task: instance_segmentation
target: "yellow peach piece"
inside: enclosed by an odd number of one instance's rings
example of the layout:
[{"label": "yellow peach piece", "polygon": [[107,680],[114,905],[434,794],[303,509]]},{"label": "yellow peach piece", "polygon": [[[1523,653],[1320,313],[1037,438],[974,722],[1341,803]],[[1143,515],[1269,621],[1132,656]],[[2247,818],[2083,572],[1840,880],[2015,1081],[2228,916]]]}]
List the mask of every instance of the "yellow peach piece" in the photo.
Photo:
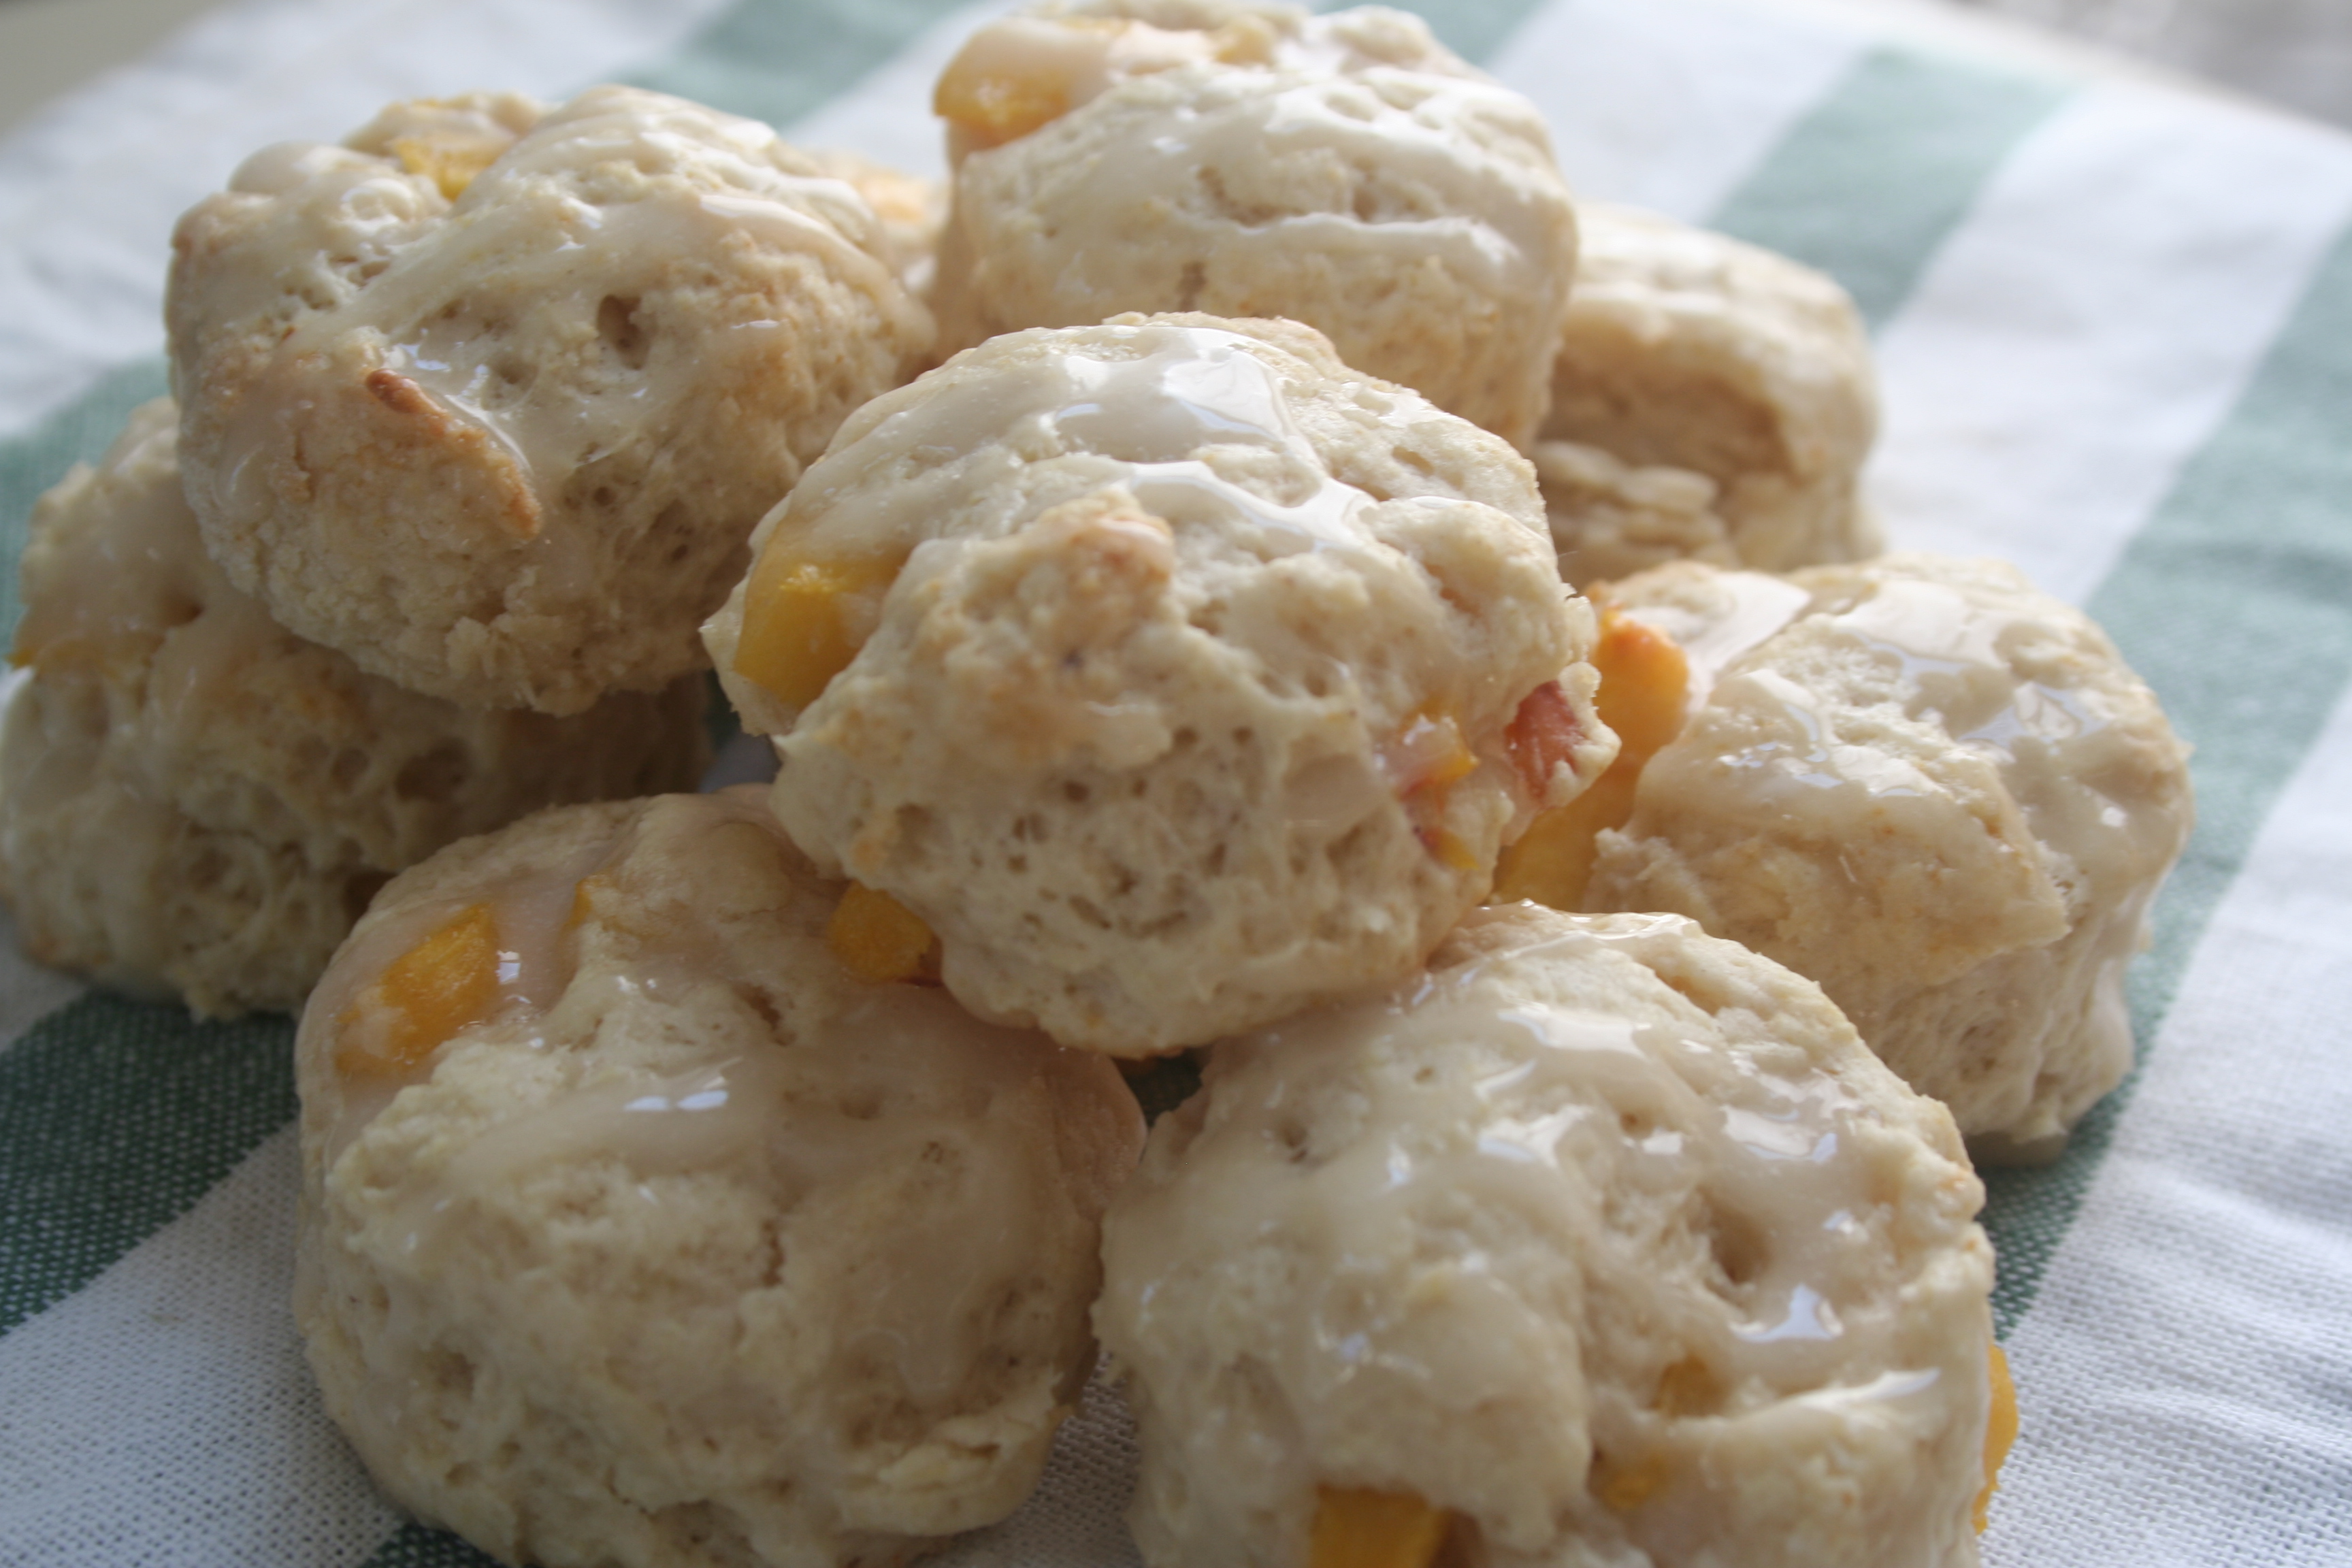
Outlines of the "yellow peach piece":
[{"label": "yellow peach piece", "polygon": [[1985,1483],[1974,1504],[1974,1525],[1979,1533],[1988,1527],[1990,1500],[1998,1486],[1998,1474],[2018,1434],[2020,1424],[2014,1386],[2002,1349],[1997,1344],[1990,1347],[1990,1359],[1991,1401],[1985,1442],[1984,1465]]},{"label": "yellow peach piece", "polygon": [[873,983],[934,981],[939,973],[938,941],[927,923],[887,894],[852,881],[846,889],[827,926],[827,942],[837,958],[859,979]]},{"label": "yellow peach piece", "polygon": [[1670,637],[1655,628],[1612,611],[1603,611],[1601,635],[1591,659],[1601,677],[1594,703],[1601,720],[1620,737],[1621,751],[1610,768],[1574,801],[1539,815],[1518,841],[1506,850],[1497,868],[1496,896],[1504,900],[1528,899],[1570,912],[1580,908],[1594,859],[1598,832],[1624,825],[1631,817],[1641,768],[1681,730],[1688,685],[1688,662]]},{"label": "yellow peach piece", "polygon": [[1078,77],[1103,75],[1109,46],[1125,26],[1114,19],[1077,17],[1046,18],[1009,17],[974,34],[943,71],[934,89],[933,111],[961,132],[968,148],[985,149],[1015,140],[1060,117],[1075,106]]},{"label": "yellow peach piece", "polygon": [[1599,1466],[1592,1488],[1595,1498],[1614,1512],[1624,1513],[1638,1508],[1663,1489],[1671,1474],[1668,1459],[1662,1454],[1652,1451],[1627,1464],[1610,1464]]},{"label": "yellow peach piece", "polygon": [[1318,1489],[1309,1561],[1310,1568],[1425,1568],[1434,1560],[1444,1542],[1449,1521],[1449,1514],[1413,1495],[1326,1486]]},{"label": "yellow peach piece", "polygon": [[1645,761],[1670,742],[1682,727],[1689,678],[1688,663],[1680,648],[1666,633],[1612,609],[1603,613],[1601,634],[1591,660],[1601,679],[1594,700],[1601,719],[1621,738],[1621,759],[1631,754]]},{"label": "yellow peach piece", "polygon": [[337,1068],[349,1076],[394,1076],[414,1071],[444,1042],[492,1010],[498,996],[499,941],[495,917],[488,903],[476,903],[442,924],[394,961],[338,1019]]},{"label": "yellow peach piece", "polygon": [[854,659],[870,627],[872,615],[866,613],[898,575],[898,564],[875,562],[820,562],[772,547],[761,554],[746,592],[742,628],[734,661],[735,671],[793,706],[807,706]]},{"label": "yellow peach piece", "polygon": [[493,162],[502,149],[494,142],[454,142],[427,137],[403,137],[394,139],[390,147],[405,173],[431,177],[444,196],[454,202],[483,170]]},{"label": "yellow peach piece", "polygon": [[1380,752],[1381,767],[1407,810],[1424,846],[1443,863],[1457,870],[1476,869],[1476,860],[1467,845],[1442,825],[1450,787],[1475,770],[1478,760],[1467,746],[1457,721],[1451,714],[1432,707],[1414,713]]}]

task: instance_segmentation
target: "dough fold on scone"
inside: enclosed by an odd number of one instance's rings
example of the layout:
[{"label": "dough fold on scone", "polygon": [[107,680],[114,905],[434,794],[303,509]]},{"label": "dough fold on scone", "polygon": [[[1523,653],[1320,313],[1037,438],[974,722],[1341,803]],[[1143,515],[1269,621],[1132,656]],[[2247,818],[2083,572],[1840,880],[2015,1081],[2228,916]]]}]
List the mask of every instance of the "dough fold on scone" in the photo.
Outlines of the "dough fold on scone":
[{"label": "dough fold on scone", "polygon": [[749,790],[555,811],[451,848],[389,886],[316,993],[297,1043],[304,1173],[296,1310],[329,1411],[394,1498],[508,1561],[615,1568],[885,1565],[1011,1511],[1029,1491],[1088,1370],[1100,1211],[1140,1147],[1141,1117],[1112,1063],[971,1020],[935,988],[856,982],[829,952],[824,931],[840,889],[819,882]]},{"label": "dough fold on scone", "polygon": [[[1867,334],[1849,296],[1830,278],[1770,251],[1638,209],[1589,203],[1579,206],[1580,253],[1537,454],[1566,575],[1580,586],[1662,563],[1661,545],[1678,533],[1691,542],[1683,553],[1723,564],[1777,571],[1865,558],[1880,549],[1878,525],[1860,495],[1859,476],[1876,431],[1876,391]],[[1681,468],[1713,483],[1709,498],[1677,494],[1667,517],[1625,518],[1622,497],[1593,483],[1591,459],[1545,451],[1555,442],[1599,450],[1636,469]],[[1723,554],[1694,510],[1720,524]]]},{"label": "dough fold on scone", "polygon": [[508,95],[395,106],[342,146],[289,143],[260,152],[180,221],[166,306],[189,494],[214,556],[281,622],[385,677],[451,700],[575,713],[610,688],[652,689],[701,664],[696,628],[742,568],[745,538],[853,407],[909,376],[931,350],[930,319],[898,278],[898,247],[853,185],[752,122],[639,89],[604,86],[551,112]]},{"label": "dough fold on scone", "polygon": [[1601,835],[1587,910],[1675,910],[1817,980],[1905,1081],[1948,1104],[1980,1152],[2024,1159],[2053,1152],[2071,1126],[2128,1070],[2133,1043],[2121,986],[2127,960],[2147,942],[2147,910],[2189,834],[2193,808],[2185,753],[2153,696],[2087,616],[2036,590],[2006,563],[1909,554],[1774,578],[1689,566],[1665,567],[1611,586],[1612,605],[1673,635],[1693,657],[1693,708],[1680,734],[1643,767],[1627,826]]},{"label": "dough fold on scone", "polygon": [[708,760],[701,677],[687,676],[657,694],[615,693],[577,717],[463,709],[398,688],[278,626],[205,557],[180,488],[171,403],[145,405],[96,468],[78,468],[37,505],[22,567],[24,613],[14,647],[20,672],[0,737],[0,876],[32,956],[142,994],[179,995],[200,1016],[296,1008],[383,879],[457,838],[496,826],[545,805],[691,787]]},{"label": "dough fold on scone", "polygon": [[[1570,799],[1610,761],[1615,741],[1591,713],[1591,610],[1559,585],[1528,465],[1500,439],[1339,363],[1321,336],[1299,325],[1181,316],[998,338],[860,411],[793,498],[761,523],[753,571],[707,630],[719,669],[749,728],[779,736],[778,817],[820,865],[891,895],[938,932],[948,987],[983,1016],[1038,1024],[1062,1042],[1136,1056],[1196,1043],[1411,971],[1488,886],[1500,847],[1540,805]],[[842,672],[796,697],[777,686],[779,626],[823,625]]]},{"label": "dough fold on scone", "polygon": [[1129,1521],[1152,1568],[1302,1568],[1318,1510],[1367,1491],[1448,1513],[1461,1560],[1499,1568],[1973,1568],[1972,1505],[1984,1487],[1993,1258],[1974,1216],[1983,1197],[1947,1112],[1896,1081],[1811,984],[1675,916],[1571,917],[1524,903],[1479,910],[1437,952],[1427,973],[1383,998],[1317,1011],[1213,1047],[1202,1092],[1154,1127],[1139,1172],[1111,1205],[1097,1328],[1138,1419],[1143,1468]]},{"label": "dough fold on scone", "polygon": [[1537,110],[1448,53],[1415,17],[1373,6],[1311,17],[1285,6],[1108,0],[1100,5],[1044,6],[994,25],[941,79],[941,104],[958,135],[959,67],[1001,97],[1024,94],[1067,109],[1003,144],[968,151],[957,170],[936,295],[944,353],[1019,328],[1090,324],[1130,310],[1297,319],[1327,333],[1347,363],[1421,392],[1440,406],[1526,446],[1546,403],[1551,343],[1576,264],[1575,218]]}]

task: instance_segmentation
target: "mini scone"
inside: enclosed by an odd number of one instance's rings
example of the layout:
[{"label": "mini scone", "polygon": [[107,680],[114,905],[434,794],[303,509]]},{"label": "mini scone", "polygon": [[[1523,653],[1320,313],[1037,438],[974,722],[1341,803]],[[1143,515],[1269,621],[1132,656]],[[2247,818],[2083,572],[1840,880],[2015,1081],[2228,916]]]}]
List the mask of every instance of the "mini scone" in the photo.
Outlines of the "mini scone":
[{"label": "mini scone", "polygon": [[1568,800],[1609,762],[1615,742],[1591,714],[1591,609],[1559,584],[1528,467],[1507,444],[1407,392],[1351,373],[1307,327],[1179,315],[995,339],[859,411],[794,495],[760,525],[753,571],[707,629],[716,661],[748,728],[778,737],[777,816],[819,865],[894,898],[938,933],[945,984],[982,1016],[1040,1026],[1063,1043],[1138,1057],[1201,1042],[1411,971],[1486,889],[1499,848],[1540,806]]},{"label": "mini scone", "polygon": [[859,982],[835,961],[824,933],[838,889],[819,882],[749,790],[555,810],[453,847],[391,884],[340,954],[306,1013],[296,1047],[304,1170],[295,1310],[330,1412],[394,1499],[509,1562],[646,1568],[893,1563],[1013,1510],[1031,1489],[1089,1367],[1100,1211],[1141,1144],[1141,1117],[1112,1063],[971,1020],[937,988]]},{"label": "mini scone", "polygon": [[205,555],[178,481],[171,403],[145,405],[97,468],[79,467],[37,505],[22,567],[24,613],[13,652],[20,671],[0,737],[0,879],[32,956],[143,994],[179,995],[200,1016],[297,1007],[370,898],[390,875],[451,842],[551,804],[691,787],[708,760],[701,678],[687,676],[658,694],[616,693],[574,718],[461,708],[403,689],[279,627]]},{"label": "mini scone", "polygon": [[1686,534],[1691,556],[1772,572],[1864,558],[1881,548],[1876,522],[1859,494],[1859,474],[1876,432],[1876,391],[1867,334],[1849,296],[1832,279],[1770,251],[1638,209],[1581,204],[1579,265],[1541,432],[1543,441],[1598,449],[1636,469],[1682,468],[1713,482],[1698,510],[1720,524],[1720,534],[1693,521],[1691,497],[1677,497],[1678,525],[1625,533],[1621,519],[1588,518],[1594,502],[1591,459],[1538,455],[1567,576],[1580,584],[1662,563],[1660,532]]},{"label": "mini scone", "polygon": [[1565,581],[1580,587],[1677,560],[1696,560],[1727,567],[1740,564],[1727,526],[1716,508],[1720,487],[1705,474],[1668,465],[1633,466],[1595,447],[1559,439],[1538,442],[1532,454]]},{"label": "mini scone", "polygon": [[1106,0],[1106,4],[1039,6],[983,29],[942,76],[936,99],[961,158],[935,294],[944,353],[1012,329],[1096,323],[1118,312],[1181,310],[1300,320],[1328,333],[1348,364],[1420,391],[1438,405],[1526,446],[1546,403],[1550,342],[1575,266],[1575,220],[1539,115],[1525,100],[1484,78],[1437,44],[1418,19],[1374,6],[1309,17],[1293,9],[1201,0]]},{"label": "mini scone", "polygon": [[1776,577],[1680,564],[1610,585],[1610,611],[1668,634],[1687,657],[1687,716],[1639,773],[1629,821],[1599,835],[1585,910],[1675,910],[1815,979],[1905,1081],[1948,1104],[1981,1158],[2030,1159],[2053,1153],[2077,1119],[2128,1070],[2133,1044],[2121,986],[2127,960],[2147,942],[2148,908],[2192,826],[2186,752],[2152,695],[2095,624],[2000,563],[1911,554]]},{"label": "mini scone", "polygon": [[[1415,980],[1386,997],[1313,1012],[1213,1048],[1202,1093],[1155,1125],[1138,1173],[1110,1206],[1097,1330],[1137,1415],[1143,1466],[1129,1522],[1152,1568],[1297,1568],[1350,1561],[1423,1568],[1433,1560],[1497,1568],[1973,1568],[1977,1515],[2006,1434],[1990,1332],[1991,1251],[1974,1218],[1983,1197],[1948,1113],[1895,1079],[1812,984],[1676,916],[1577,917],[1520,903],[1473,914]],[[1351,1557],[1339,1543],[1369,1537],[1382,1550]]]},{"label": "mini scone", "polygon": [[341,145],[289,143],[263,151],[180,221],[165,305],[188,489],[211,553],[282,623],[389,679],[450,700],[576,713],[610,689],[652,689],[702,663],[695,629],[742,569],[747,534],[856,405],[908,377],[930,352],[930,318],[902,285],[884,224],[853,186],[756,123],[632,88],[602,87],[551,111],[510,95],[395,105]]}]

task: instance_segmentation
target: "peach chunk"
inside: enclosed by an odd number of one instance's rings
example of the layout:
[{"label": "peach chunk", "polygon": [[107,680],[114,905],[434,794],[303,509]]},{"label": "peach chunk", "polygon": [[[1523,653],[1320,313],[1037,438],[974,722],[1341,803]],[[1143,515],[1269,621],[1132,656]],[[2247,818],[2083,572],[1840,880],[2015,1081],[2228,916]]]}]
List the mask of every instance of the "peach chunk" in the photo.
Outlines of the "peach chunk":
[{"label": "peach chunk", "polygon": [[936,936],[922,920],[887,894],[853,881],[848,885],[827,926],[827,942],[835,954],[858,979],[876,984],[897,982],[936,982],[939,977],[939,946]]},{"label": "peach chunk", "polygon": [[1558,768],[1571,762],[1577,743],[1583,738],[1581,722],[1558,680],[1542,684],[1523,700],[1506,732],[1507,750],[1530,792],[1540,801]]},{"label": "peach chunk", "polygon": [[1406,808],[1425,847],[1454,869],[1473,869],[1475,863],[1467,847],[1442,825],[1447,796],[1452,785],[1475,770],[1477,763],[1454,717],[1433,706],[1415,712],[1393,738],[1380,749],[1381,770]]},{"label": "peach chunk", "polygon": [[505,143],[488,140],[478,141],[413,136],[395,138],[390,147],[404,173],[430,177],[445,198],[455,202],[483,171],[505,150]]},{"label": "peach chunk", "polygon": [[1991,1400],[1985,1442],[1984,1463],[1985,1483],[1974,1504],[1974,1526],[1979,1533],[1988,1527],[1990,1500],[1997,1488],[1999,1472],[2021,1427],[2013,1384],[2003,1350],[1996,1343],[1990,1350]]},{"label": "peach chunk", "polygon": [[796,708],[814,702],[832,679],[852,661],[877,617],[880,599],[898,574],[898,563],[870,561],[819,562],[772,543],[756,563],[746,594],[741,633],[734,660],[735,671]]},{"label": "peach chunk", "polygon": [[944,70],[934,90],[933,111],[948,121],[964,150],[985,150],[1021,138],[1087,102],[1124,79],[1196,61],[1264,65],[1273,57],[1274,35],[1265,21],[1248,16],[1208,31],[1164,29],[1139,21],[1075,16],[1048,18],[1015,16],[975,32]]},{"label": "peach chunk", "polygon": [[1533,900],[1570,912],[1580,908],[1595,855],[1598,832],[1622,826],[1631,817],[1641,768],[1680,731],[1688,685],[1688,665],[1679,647],[1664,632],[1611,610],[1603,612],[1601,637],[1591,659],[1601,677],[1595,700],[1600,718],[1620,737],[1621,750],[1612,765],[1578,798],[1538,816],[1520,839],[1506,850],[1498,868],[1496,895],[1499,900]]},{"label": "peach chunk", "polygon": [[1309,1560],[1310,1568],[1427,1568],[1442,1548],[1450,1521],[1448,1513],[1412,1495],[1327,1486],[1318,1488]]},{"label": "peach chunk", "polygon": [[415,1071],[444,1041],[489,1012],[498,1001],[499,951],[496,919],[488,903],[476,903],[443,923],[393,962],[338,1019],[339,1037],[335,1059],[338,1070],[352,1076],[395,1076]]}]

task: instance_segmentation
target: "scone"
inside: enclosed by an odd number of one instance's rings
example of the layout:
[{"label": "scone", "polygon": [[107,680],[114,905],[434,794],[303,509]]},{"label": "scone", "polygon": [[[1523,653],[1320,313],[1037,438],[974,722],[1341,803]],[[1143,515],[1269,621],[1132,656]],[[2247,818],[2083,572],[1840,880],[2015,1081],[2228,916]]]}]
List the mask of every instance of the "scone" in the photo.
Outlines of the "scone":
[{"label": "scone", "polygon": [[749,790],[556,810],[445,852],[388,887],[315,994],[297,1042],[304,1176],[295,1310],[331,1414],[396,1500],[509,1562],[645,1568],[898,1563],[945,1535],[1003,1517],[1027,1495],[1087,1372],[1100,1210],[1140,1146],[1140,1115],[1111,1063],[972,1021],[935,988],[859,983],[833,958],[824,931],[835,901]]},{"label": "scone", "polygon": [[[1111,1205],[1097,1330],[1137,1414],[1143,1468],[1129,1522],[1152,1568],[1286,1568],[1355,1560],[1423,1568],[1450,1535],[1454,1562],[1496,1568],[1969,1568],[1978,1561],[1972,1522],[2003,1437],[1990,1339],[1991,1252],[1974,1217],[1983,1196],[1947,1112],[1897,1082],[1811,984],[1675,916],[1579,917],[1521,904],[1478,911],[1435,954],[1430,971],[1388,996],[1315,1012],[1213,1048],[1202,1093],[1154,1127],[1139,1172]],[[1350,1537],[1382,1550],[1353,1558],[1337,1545]]]},{"label": "scone", "polygon": [[1668,465],[1633,466],[1595,447],[1555,439],[1537,443],[1532,455],[1565,581],[1580,587],[1682,559],[1730,567],[1740,563],[1727,525],[1717,510],[1718,485],[1705,474]]},{"label": "scone", "polygon": [[1591,611],[1560,586],[1528,465],[1501,440],[1341,364],[1320,335],[1296,324],[1179,315],[997,338],[858,412],[794,495],[761,524],[754,569],[709,629],[714,658],[749,728],[778,737],[777,816],[819,866],[894,898],[938,934],[946,985],[984,1017],[1039,1025],[1061,1042],[1135,1057],[1198,1043],[1411,971],[1486,889],[1499,847],[1543,805],[1569,799],[1610,760],[1614,741],[1591,715]]},{"label": "scone", "polygon": [[2147,942],[2148,907],[2188,838],[2193,810],[2185,752],[2152,695],[2087,616],[2038,592],[2008,564],[1913,554],[1775,577],[1671,566],[1611,586],[1612,611],[1666,632],[1685,650],[1691,670],[1687,718],[1640,773],[1630,821],[1599,837],[1586,910],[1675,910],[1815,979],[1906,1083],[1947,1103],[1982,1158],[2029,1159],[2054,1153],[2075,1120],[2128,1070],[2133,1044],[2121,986],[2127,960]]},{"label": "scone", "polygon": [[[1862,559],[1880,549],[1878,529],[1859,491],[1859,474],[1876,431],[1876,392],[1867,335],[1849,296],[1832,279],[1772,252],[1638,209],[1588,203],[1578,209],[1582,241],[1541,439],[1598,450],[1636,469],[1681,468],[1713,484],[1706,508],[1720,532],[1695,521],[1686,497],[1675,507],[1689,556],[1772,572]],[[1567,575],[1580,585],[1662,563],[1656,522],[1627,533],[1622,520],[1595,510],[1590,482],[1553,484],[1554,467],[1570,480],[1592,467],[1536,447]]]},{"label": "scone", "polygon": [[457,838],[498,826],[545,805],[691,787],[708,759],[701,678],[688,676],[657,694],[614,694],[575,718],[464,709],[404,690],[279,627],[205,557],[180,489],[170,402],[145,405],[97,468],[79,468],[37,504],[22,567],[24,613],[13,654],[20,670],[0,736],[0,879],[32,956],[142,994],[180,996],[201,1016],[297,1007],[371,897],[390,875]]},{"label": "scone", "polygon": [[857,404],[907,378],[930,351],[929,316],[902,286],[883,223],[850,185],[758,124],[640,89],[604,86],[551,111],[508,95],[394,106],[341,146],[291,142],[258,153],[179,223],[166,308],[189,492],[212,554],[285,626],[415,689],[464,702],[577,713],[610,689],[654,689],[702,663],[695,629],[741,572],[748,532]]},{"label": "scone", "polygon": [[1121,311],[1188,311],[1301,320],[1328,334],[1347,364],[1419,391],[1441,406],[1525,447],[1545,405],[1551,343],[1575,265],[1575,220],[1538,112],[1446,51],[1416,18],[1375,6],[1310,17],[1290,8],[1199,0],[1104,0],[1098,4],[1039,6],[983,29],[942,76],[937,98],[961,156],[935,298],[945,353],[1020,327],[1093,324]]}]

